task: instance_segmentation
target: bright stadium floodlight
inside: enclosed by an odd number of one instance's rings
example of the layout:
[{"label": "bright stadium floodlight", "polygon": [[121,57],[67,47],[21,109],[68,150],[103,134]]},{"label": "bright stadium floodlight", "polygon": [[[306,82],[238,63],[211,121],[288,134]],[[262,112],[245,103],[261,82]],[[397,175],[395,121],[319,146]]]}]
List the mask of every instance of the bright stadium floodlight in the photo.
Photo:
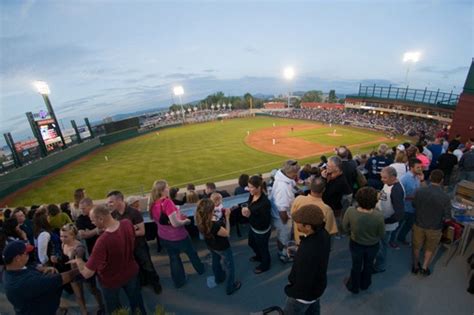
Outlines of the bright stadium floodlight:
[{"label": "bright stadium floodlight", "polygon": [[184,94],[184,90],[182,86],[179,85],[174,87],[173,90],[174,95],[178,97],[181,108],[181,112],[183,117],[183,125],[185,122],[185,113],[182,102],[182,95]]},{"label": "bright stadium floodlight", "polygon": [[[294,68],[290,66],[289,66],[285,68],[283,72],[284,77],[287,81],[291,81],[294,78],[295,74]],[[290,102],[291,96],[291,91],[289,91],[288,94],[288,108],[292,107],[291,106],[291,100]]]},{"label": "bright stadium floodlight", "polygon": [[184,94],[184,90],[182,86],[175,86],[173,89],[174,95],[177,96],[182,96]]},{"label": "bright stadium floodlight", "polygon": [[32,83],[39,94],[40,93],[42,95],[48,95],[50,94],[50,90],[48,84],[44,81],[36,81]]},{"label": "bright stadium floodlight", "polygon": [[295,74],[294,68],[290,66],[285,68],[283,74],[284,74],[284,78],[287,80],[292,80],[294,78]]},{"label": "bright stadium floodlight", "polygon": [[421,56],[421,52],[417,51],[411,51],[413,52],[408,52],[404,53],[403,58],[403,62],[407,64],[407,68],[405,80],[407,87],[409,86],[408,76],[410,68],[410,64],[414,64],[418,62],[420,60]]},{"label": "bright stadium floodlight", "polygon": [[[57,133],[61,140],[62,144],[62,148],[66,148],[66,143],[60,127],[50,100],[49,98],[50,90],[49,86],[48,85],[45,81],[34,81],[33,84],[36,90],[42,97],[45,103],[48,112],[50,116],[54,121],[54,127]],[[47,151],[45,154],[47,155]]]},{"label": "bright stadium floodlight", "polygon": [[403,62],[411,62],[415,63],[419,61],[421,56],[421,52],[416,51],[414,52],[408,52],[404,53],[403,58]]}]

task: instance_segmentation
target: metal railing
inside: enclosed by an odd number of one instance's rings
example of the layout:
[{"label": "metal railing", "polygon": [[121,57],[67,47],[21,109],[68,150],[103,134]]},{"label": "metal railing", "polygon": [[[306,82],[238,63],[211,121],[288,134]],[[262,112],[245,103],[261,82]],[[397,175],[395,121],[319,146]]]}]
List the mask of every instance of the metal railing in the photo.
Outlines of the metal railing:
[{"label": "metal railing", "polygon": [[459,101],[459,94],[454,94],[452,90],[450,93],[442,92],[439,89],[435,91],[434,90],[422,89],[411,89],[407,86],[406,88],[402,88],[390,86],[379,86],[375,85],[366,86],[360,85],[359,88],[359,93],[356,95],[347,95],[347,97],[362,98],[371,98],[386,99],[406,101],[414,102],[439,107],[453,109],[455,108]]}]

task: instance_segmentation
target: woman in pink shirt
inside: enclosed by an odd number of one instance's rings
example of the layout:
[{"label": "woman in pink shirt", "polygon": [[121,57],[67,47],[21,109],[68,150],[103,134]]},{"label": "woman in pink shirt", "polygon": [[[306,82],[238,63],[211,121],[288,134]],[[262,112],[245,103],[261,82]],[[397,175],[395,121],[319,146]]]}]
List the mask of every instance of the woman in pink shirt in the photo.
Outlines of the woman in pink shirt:
[{"label": "woman in pink shirt", "polygon": [[180,254],[181,252],[185,252],[189,258],[194,268],[198,274],[204,274],[204,266],[193,247],[189,236],[185,226],[191,223],[190,219],[182,215],[169,196],[169,187],[166,181],[162,180],[158,180],[154,182],[150,198],[150,213],[151,217],[156,223],[158,227],[158,235],[162,244],[166,249],[170,259],[171,276],[176,287],[178,288],[184,285],[186,281],[186,277]]}]

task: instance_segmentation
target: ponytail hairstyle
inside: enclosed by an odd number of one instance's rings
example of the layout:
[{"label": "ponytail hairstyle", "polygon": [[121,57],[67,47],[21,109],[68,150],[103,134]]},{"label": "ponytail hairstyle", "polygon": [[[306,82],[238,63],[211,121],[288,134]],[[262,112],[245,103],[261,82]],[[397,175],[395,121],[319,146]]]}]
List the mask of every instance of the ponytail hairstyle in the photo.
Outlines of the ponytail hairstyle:
[{"label": "ponytail hairstyle", "polygon": [[249,183],[256,188],[261,188],[261,193],[266,195],[267,194],[267,190],[266,183],[263,179],[261,175],[253,175],[255,176],[251,176],[249,180]]},{"label": "ponytail hairstyle", "polygon": [[214,202],[209,199],[202,199],[198,203],[196,211],[196,223],[199,231],[207,238],[211,238],[212,218],[213,218],[214,208],[215,207]]},{"label": "ponytail hairstyle", "polygon": [[164,196],[163,195],[163,194],[166,189],[168,183],[164,180],[156,180],[153,184],[150,196],[149,203],[149,211],[151,211],[155,202]]}]

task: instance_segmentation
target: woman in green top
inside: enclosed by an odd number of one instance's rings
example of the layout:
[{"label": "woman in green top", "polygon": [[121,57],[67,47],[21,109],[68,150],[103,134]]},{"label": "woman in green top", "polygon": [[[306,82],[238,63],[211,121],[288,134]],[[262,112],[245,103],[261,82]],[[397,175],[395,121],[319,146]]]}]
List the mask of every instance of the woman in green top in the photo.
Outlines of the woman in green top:
[{"label": "woman in green top", "polygon": [[343,230],[350,233],[350,249],[352,257],[352,263],[351,276],[346,282],[346,286],[348,290],[355,294],[359,293],[359,290],[366,290],[371,284],[371,277],[373,269],[373,262],[378,250],[380,240],[384,235],[385,231],[384,224],[384,217],[380,211],[374,209],[378,200],[377,191],[371,187],[364,187],[359,190],[356,195],[356,200],[359,207],[349,207],[346,212],[343,219]]},{"label": "woman in green top", "polygon": [[49,204],[47,208],[48,212],[49,219],[49,224],[52,230],[59,235],[59,230],[65,225],[72,222],[69,216],[65,213],[61,212],[60,208],[55,204]]}]

